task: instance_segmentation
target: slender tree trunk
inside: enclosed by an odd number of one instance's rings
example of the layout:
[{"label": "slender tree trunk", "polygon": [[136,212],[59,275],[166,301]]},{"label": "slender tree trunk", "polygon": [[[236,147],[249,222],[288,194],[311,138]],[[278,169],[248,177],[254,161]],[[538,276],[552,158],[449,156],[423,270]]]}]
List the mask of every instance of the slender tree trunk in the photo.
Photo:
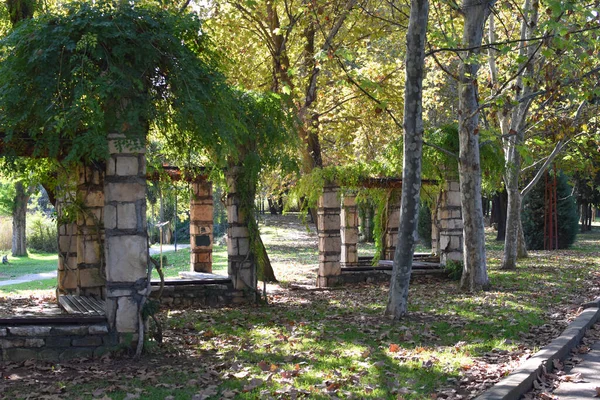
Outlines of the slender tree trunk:
[{"label": "slender tree trunk", "polygon": [[[524,143],[526,122],[531,101],[525,101],[518,104],[512,111],[511,128],[509,132],[509,137],[505,142],[505,184],[508,196],[507,224],[504,253],[501,268],[507,270],[516,269],[516,262],[518,257],[527,257],[525,241],[521,240],[522,228],[521,216],[522,194],[519,189],[519,180],[521,172],[521,156],[518,148]],[[516,87],[523,89],[521,95],[526,96],[532,93],[534,89],[527,79],[534,75],[533,60],[537,46],[522,46],[519,52],[520,57],[525,57],[530,61],[523,69],[523,73],[516,79]],[[533,35],[537,26],[539,0],[525,0],[523,7],[524,16],[521,26],[521,38],[524,42]]]},{"label": "slender tree trunk", "polygon": [[397,321],[407,313],[408,297],[408,292],[415,245],[415,233],[417,228],[421,183],[421,166],[423,137],[422,102],[422,86],[424,66],[424,51],[429,8],[429,0],[412,0],[409,24],[407,32],[406,67],[406,77],[404,103],[404,151],[400,221],[387,306],[385,314]]},{"label": "slender tree trunk", "polygon": [[16,194],[14,200],[13,211],[12,216],[13,220],[12,225],[13,230],[12,235],[12,256],[27,256],[26,241],[26,223],[27,205],[29,197],[28,193],[26,192],[22,182],[16,182],[15,184]]},{"label": "slender tree trunk", "polygon": [[526,244],[523,227],[522,224],[522,220],[519,216],[519,227],[517,249],[517,259],[523,259],[528,257],[527,247]]},{"label": "slender tree trunk", "polygon": [[495,210],[494,221],[497,225],[497,234],[496,241],[504,241],[505,238],[506,228],[507,197],[505,191],[497,192],[494,196],[494,208]]},{"label": "slender tree trunk", "polygon": [[464,268],[460,287],[469,291],[476,291],[489,287],[489,281],[487,273],[484,226],[481,198],[481,173],[479,149],[479,121],[477,79],[478,70],[480,66],[477,59],[482,41],[485,22],[495,1],[464,0],[462,8],[464,19],[463,47],[473,49],[462,54],[459,76],[459,169],[462,208],[464,227]]}]

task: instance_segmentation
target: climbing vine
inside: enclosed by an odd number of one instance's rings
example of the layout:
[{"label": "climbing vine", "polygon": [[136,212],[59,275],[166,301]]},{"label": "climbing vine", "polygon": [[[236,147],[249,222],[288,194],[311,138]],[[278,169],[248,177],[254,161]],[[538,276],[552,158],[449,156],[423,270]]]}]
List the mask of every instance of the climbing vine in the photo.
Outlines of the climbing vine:
[{"label": "climbing vine", "polygon": [[228,104],[233,100],[228,94],[223,75],[219,71],[220,59],[206,35],[202,34],[202,23],[194,14],[174,13],[148,5],[101,1],[94,4],[76,2],[59,11],[21,22],[0,44],[0,124],[3,130],[3,156],[15,156],[25,154],[58,158],[68,161],[105,159],[108,154],[107,131],[124,134],[123,144],[143,139],[152,125],[163,135],[167,144],[185,155],[188,147],[218,149],[212,155],[223,155],[234,139],[227,134],[235,131],[236,120],[230,116]]}]

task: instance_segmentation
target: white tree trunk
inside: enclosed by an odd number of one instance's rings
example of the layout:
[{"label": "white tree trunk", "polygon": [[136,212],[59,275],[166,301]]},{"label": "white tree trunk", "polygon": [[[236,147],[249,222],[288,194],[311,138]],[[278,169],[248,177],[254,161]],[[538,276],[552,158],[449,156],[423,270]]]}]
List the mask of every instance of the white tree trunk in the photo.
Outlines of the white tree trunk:
[{"label": "white tree trunk", "polygon": [[474,291],[484,289],[489,286],[486,261],[484,225],[481,195],[481,173],[479,149],[479,108],[477,88],[477,75],[480,65],[477,59],[483,36],[485,22],[489,15],[495,0],[464,0],[462,7],[464,18],[463,48],[475,49],[463,53],[459,74],[459,174],[460,180],[461,198],[464,226],[464,268],[460,286],[465,290]]},{"label": "white tree trunk", "polygon": [[417,226],[421,184],[421,166],[423,137],[422,102],[422,86],[424,66],[424,52],[428,19],[429,4],[428,0],[411,0],[411,7],[409,25],[407,32],[406,67],[406,76],[404,106],[404,150],[400,223],[398,231],[398,238],[394,258],[393,269],[387,306],[385,314],[396,320],[407,314],[408,293],[415,243],[415,234]]},{"label": "white tree trunk", "polygon": [[[519,181],[521,170],[521,157],[518,149],[524,142],[526,123],[531,99],[520,103],[513,109],[509,134],[509,138],[505,140],[505,182],[508,198],[506,229],[504,252],[501,269],[516,269],[516,262],[519,255],[526,256],[525,243],[520,237],[522,233],[521,220],[521,211],[522,197],[519,187]],[[527,47],[522,46],[519,52],[520,56],[527,57],[528,62],[518,67],[523,71],[517,78],[515,85],[521,89],[521,96],[525,97],[530,95],[533,91],[533,86],[524,83],[528,82],[523,78],[531,77],[534,73],[534,57],[537,50],[536,46],[531,45]],[[521,26],[521,39],[524,43],[533,36],[538,18],[538,0],[525,0],[523,7],[524,17]]]}]

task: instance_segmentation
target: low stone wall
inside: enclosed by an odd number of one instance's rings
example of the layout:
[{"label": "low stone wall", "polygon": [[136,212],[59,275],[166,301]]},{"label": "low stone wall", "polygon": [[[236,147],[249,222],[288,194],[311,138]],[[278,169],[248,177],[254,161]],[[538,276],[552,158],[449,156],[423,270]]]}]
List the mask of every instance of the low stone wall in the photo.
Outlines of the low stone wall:
[{"label": "low stone wall", "polygon": [[71,325],[57,324],[23,325],[0,325],[0,342],[1,360],[17,362],[29,359],[60,361],[76,358],[98,358],[117,343],[115,339],[109,332],[108,323],[95,323],[93,324],[75,324]]},{"label": "low stone wall", "polygon": [[[231,285],[223,284],[208,284],[170,285],[166,284],[163,290],[160,304],[166,306],[189,306],[191,305],[209,307],[214,307],[254,303],[256,294],[248,291],[238,290],[234,289]],[[157,298],[159,287],[153,284],[151,298]]]}]

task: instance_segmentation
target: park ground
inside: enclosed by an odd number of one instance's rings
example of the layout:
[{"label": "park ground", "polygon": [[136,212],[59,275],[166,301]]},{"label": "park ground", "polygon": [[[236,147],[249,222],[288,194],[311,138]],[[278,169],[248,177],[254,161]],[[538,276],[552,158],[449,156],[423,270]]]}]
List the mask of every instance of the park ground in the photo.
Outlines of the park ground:
[{"label": "park ground", "polygon": [[[516,271],[499,271],[502,244],[494,241],[492,230],[488,232],[488,261],[492,290],[474,295],[461,292],[455,280],[421,277],[410,286],[410,316],[397,324],[383,317],[388,291],[387,284],[367,284],[324,290],[311,287],[316,277],[317,255],[316,235],[299,222],[295,216],[266,217],[261,230],[280,283],[268,286],[267,304],[217,309],[184,308],[159,311],[164,331],[162,344],[151,339],[141,360],[134,363],[125,350],[94,360],[75,360],[58,364],[33,362],[7,364],[1,369],[0,394],[1,398],[94,399],[213,399],[229,398],[252,399],[287,398],[424,399],[463,399],[474,398],[559,334],[581,310],[579,305],[600,295],[600,227],[579,236],[571,250],[532,251],[529,258],[521,261]],[[0,316],[20,309],[42,307],[54,298],[51,280],[0,288]],[[188,251],[167,254],[167,273],[173,277],[179,269],[187,269]],[[215,252],[215,272],[226,273],[225,249],[218,245]],[[361,248],[361,255],[373,254],[373,247]],[[0,279],[8,279],[6,269],[2,269]]]}]

